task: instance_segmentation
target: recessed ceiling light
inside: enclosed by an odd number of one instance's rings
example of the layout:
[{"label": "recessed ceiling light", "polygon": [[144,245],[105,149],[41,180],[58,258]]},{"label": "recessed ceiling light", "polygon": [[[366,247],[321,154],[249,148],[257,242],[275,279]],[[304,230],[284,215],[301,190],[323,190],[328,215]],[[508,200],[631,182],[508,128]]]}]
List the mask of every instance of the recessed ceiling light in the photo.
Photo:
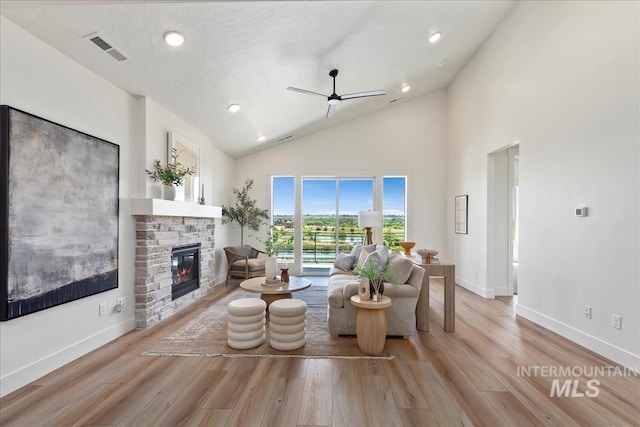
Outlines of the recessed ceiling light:
[{"label": "recessed ceiling light", "polygon": [[408,92],[411,88],[409,85],[405,84],[404,86],[403,84],[401,91],[404,93]]},{"label": "recessed ceiling light", "polygon": [[257,137],[257,141],[260,142],[264,142],[266,140],[266,136],[262,135],[261,135]]},{"label": "recessed ceiling light", "polygon": [[434,43],[438,41],[441,37],[441,33],[437,32],[430,36],[428,40],[430,43]]},{"label": "recessed ceiling light", "polygon": [[234,112],[236,112],[240,110],[240,106],[237,104],[232,104],[228,106],[229,111]]},{"label": "recessed ceiling light", "polygon": [[183,44],[184,42],[184,37],[183,35],[176,31],[168,31],[164,33],[163,37],[166,43],[171,46],[179,46]]}]

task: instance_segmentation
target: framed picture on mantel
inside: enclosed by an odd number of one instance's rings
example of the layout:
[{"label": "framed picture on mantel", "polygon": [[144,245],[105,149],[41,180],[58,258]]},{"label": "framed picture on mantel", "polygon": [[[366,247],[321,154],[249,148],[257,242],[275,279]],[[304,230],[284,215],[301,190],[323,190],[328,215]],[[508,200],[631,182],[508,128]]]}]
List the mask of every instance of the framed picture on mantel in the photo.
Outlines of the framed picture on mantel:
[{"label": "framed picture on mantel", "polygon": [[460,234],[468,234],[467,222],[468,220],[468,195],[455,196],[455,233]]},{"label": "framed picture on mantel", "polygon": [[200,195],[200,148],[196,144],[174,132],[168,132],[168,163],[172,163],[174,153],[176,161],[184,166],[194,170],[193,174],[184,177],[184,181],[185,201],[194,202],[198,202]]}]

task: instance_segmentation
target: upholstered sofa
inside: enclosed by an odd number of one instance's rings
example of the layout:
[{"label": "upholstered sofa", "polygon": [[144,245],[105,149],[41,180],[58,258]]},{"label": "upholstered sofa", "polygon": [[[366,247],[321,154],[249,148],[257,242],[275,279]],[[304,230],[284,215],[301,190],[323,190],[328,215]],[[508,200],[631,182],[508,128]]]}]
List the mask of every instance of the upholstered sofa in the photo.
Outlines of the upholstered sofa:
[{"label": "upholstered sofa", "polygon": [[[416,307],[425,271],[419,266],[415,265],[408,259],[397,253],[391,253],[388,263],[397,269],[401,284],[384,283],[384,294],[392,299],[392,306],[386,309],[387,323],[387,335],[409,337],[416,331]],[[350,300],[351,296],[358,294],[358,287],[360,279],[352,268],[347,270],[334,266],[330,271],[330,275],[328,287],[328,307],[327,316],[329,332],[333,335],[356,335],[356,318],[357,308],[352,305]]]}]

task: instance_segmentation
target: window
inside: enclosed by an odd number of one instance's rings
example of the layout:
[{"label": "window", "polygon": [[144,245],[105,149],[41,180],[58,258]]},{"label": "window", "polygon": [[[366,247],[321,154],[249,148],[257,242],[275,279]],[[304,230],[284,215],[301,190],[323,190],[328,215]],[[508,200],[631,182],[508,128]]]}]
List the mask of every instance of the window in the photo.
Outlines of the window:
[{"label": "window", "polygon": [[383,177],[383,236],[385,244],[394,250],[403,251],[399,243],[406,240],[406,177]]},{"label": "window", "polygon": [[283,262],[292,263],[294,260],[294,239],[295,229],[294,212],[295,210],[294,177],[273,177],[272,182],[272,211],[271,220],[274,227],[274,232],[277,236],[276,245],[276,257]]},{"label": "window", "polygon": [[[278,176],[272,178],[272,223],[277,234],[277,256],[280,261],[305,265],[305,270],[314,266],[325,268],[334,262],[338,252],[349,253],[355,244],[363,241],[364,231],[357,226],[358,211],[383,211],[383,240],[385,244],[395,250],[403,251],[399,243],[406,240],[406,201],[407,178],[403,176],[394,176],[378,178],[369,177],[355,178]],[[301,198],[301,212],[296,212],[296,196]],[[382,194],[382,200],[374,201],[374,194]],[[300,184],[296,191],[296,179],[300,179]],[[378,184],[382,183],[382,189],[375,189]],[[301,228],[296,237],[296,226]]]}]

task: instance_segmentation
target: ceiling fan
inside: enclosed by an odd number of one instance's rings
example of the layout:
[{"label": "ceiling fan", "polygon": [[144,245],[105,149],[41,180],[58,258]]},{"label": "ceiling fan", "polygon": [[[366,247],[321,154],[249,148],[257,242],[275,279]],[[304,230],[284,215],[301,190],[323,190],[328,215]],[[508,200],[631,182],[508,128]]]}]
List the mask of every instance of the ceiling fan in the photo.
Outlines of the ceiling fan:
[{"label": "ceiling fan", "polygon": [[354,93],[342,95],[340,96],[336,94],[335,87],[335,79],[338,74],[338,70],[334,69],[329,72],[329,76],[333,78],[333,93],[329,96],[315,92],[293,87],[286,88],[289,90],[306,94],[314,95],[323,97],[327,99],[329,106],[326,114],[326,118],[332,118],[335,108],[341,101],[351,99],[375,96],[386,95],[386,92],[382,90],[378,90]]}]

